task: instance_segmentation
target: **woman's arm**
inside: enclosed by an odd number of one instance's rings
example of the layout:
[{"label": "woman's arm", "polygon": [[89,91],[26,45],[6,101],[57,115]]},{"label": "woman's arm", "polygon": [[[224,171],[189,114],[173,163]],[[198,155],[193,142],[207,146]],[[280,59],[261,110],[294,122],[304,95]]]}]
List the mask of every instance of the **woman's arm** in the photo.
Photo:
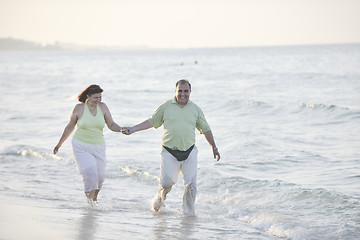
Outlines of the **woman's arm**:
[{"label": "woman's arm", "polygon": [[105,122],[110,130],[116,132],[120,132],[122,129],[123,128],[116,123],[115,123],[113,119],[109,109],[105,103],[101,103],[101,105],[100,106],[103,112],[105,120]]},{"label": "woman's arm", "polygon": [[57,153],[62,145],[65,141],[70,135],[74,129],[76,125],[78,118],[79,105],[76,105],[73,110],[71,114],[70,119],[64,130],[60,139],[58,143],[55,147],[53,151],[54,154],[58,154]]}]

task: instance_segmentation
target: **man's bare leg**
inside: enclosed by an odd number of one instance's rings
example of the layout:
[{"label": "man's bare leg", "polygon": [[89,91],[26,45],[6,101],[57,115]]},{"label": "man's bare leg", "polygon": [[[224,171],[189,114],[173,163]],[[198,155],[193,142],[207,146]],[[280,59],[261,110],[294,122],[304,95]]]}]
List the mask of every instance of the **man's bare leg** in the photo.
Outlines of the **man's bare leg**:
[{"label": "man's bare leg", "polygon": [[168,188],[164,188],[160,186],[159,185],[158,195],[156,199],[154,199],[153,204],[153,208],[155,212],[158,212],[160,209],[164,204],[165,198],[166,200],[166,195],[171,191],[172,187],[172,186]]}]

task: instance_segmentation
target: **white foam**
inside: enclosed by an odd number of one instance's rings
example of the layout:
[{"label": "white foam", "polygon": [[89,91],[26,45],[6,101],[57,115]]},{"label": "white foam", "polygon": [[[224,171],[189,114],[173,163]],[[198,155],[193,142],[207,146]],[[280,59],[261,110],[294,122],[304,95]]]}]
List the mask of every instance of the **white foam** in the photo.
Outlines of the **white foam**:
[{"label": "white foam", "polygon": [[155,176],[150,173],[146,171],[142,171],[135,169],[134,169],[130,167],[125,167],[119,166],[119,169],[123,172],[130,176],[143,176],[147,178],[153,179],[154,180],[158,181],[161,179],[157,176]]}]

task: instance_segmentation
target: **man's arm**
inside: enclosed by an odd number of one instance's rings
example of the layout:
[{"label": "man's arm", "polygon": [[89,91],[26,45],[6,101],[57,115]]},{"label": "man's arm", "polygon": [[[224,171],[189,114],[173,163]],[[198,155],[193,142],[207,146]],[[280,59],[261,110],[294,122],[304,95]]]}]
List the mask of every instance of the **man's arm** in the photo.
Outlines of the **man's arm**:
[{"label": "man's arm", "polygon": [[208,142],[212,147],[214,158],[215,159],[218,161],[220,160],[220,154],[217,147],[216,146],[213,135],[211,130],[208,131],[204,133],[205,137]]},{"label": "man's arm", "polygon": [[145,130],[150,128],[153,127],[148,120],[145,120],[145,121],[132,127],[124,127],[122,131],[124,134],[129,135],[135,132]]}]

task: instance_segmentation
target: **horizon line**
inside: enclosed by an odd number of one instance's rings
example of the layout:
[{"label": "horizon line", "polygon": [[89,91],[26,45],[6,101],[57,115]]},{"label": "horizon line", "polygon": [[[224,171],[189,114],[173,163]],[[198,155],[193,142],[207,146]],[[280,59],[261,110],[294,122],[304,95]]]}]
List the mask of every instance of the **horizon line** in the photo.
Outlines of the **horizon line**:
[{"label": "horizon line", "polygon": [[146,44],[140,44],[123,46],[119,45],[109,45],[91,44],[93,45],[70,42],[55,41],[52,43],[43,43],[31,40],[20,38],[13,37],[7,36],[9,37],[0,37],[0,40],[10,40],[19,42],[23,42],[26,44],[33,44],[33,49],[44,49],[54,47],[59,47],[55,50],[117,50],[134,49],[132,50],[140,49],[144,50],[147,49],[151,50],[162,49],[207,49],[230,48],[240,48],[271,47],[311,46],[337,45],[353,45],[360,44],[360,42],[334,42],[312,43],[294,43],[272,44],[246,45],[220,46],[199,46],[177,47],[174,46],[170,47],[156,47],[150,46]]}]

